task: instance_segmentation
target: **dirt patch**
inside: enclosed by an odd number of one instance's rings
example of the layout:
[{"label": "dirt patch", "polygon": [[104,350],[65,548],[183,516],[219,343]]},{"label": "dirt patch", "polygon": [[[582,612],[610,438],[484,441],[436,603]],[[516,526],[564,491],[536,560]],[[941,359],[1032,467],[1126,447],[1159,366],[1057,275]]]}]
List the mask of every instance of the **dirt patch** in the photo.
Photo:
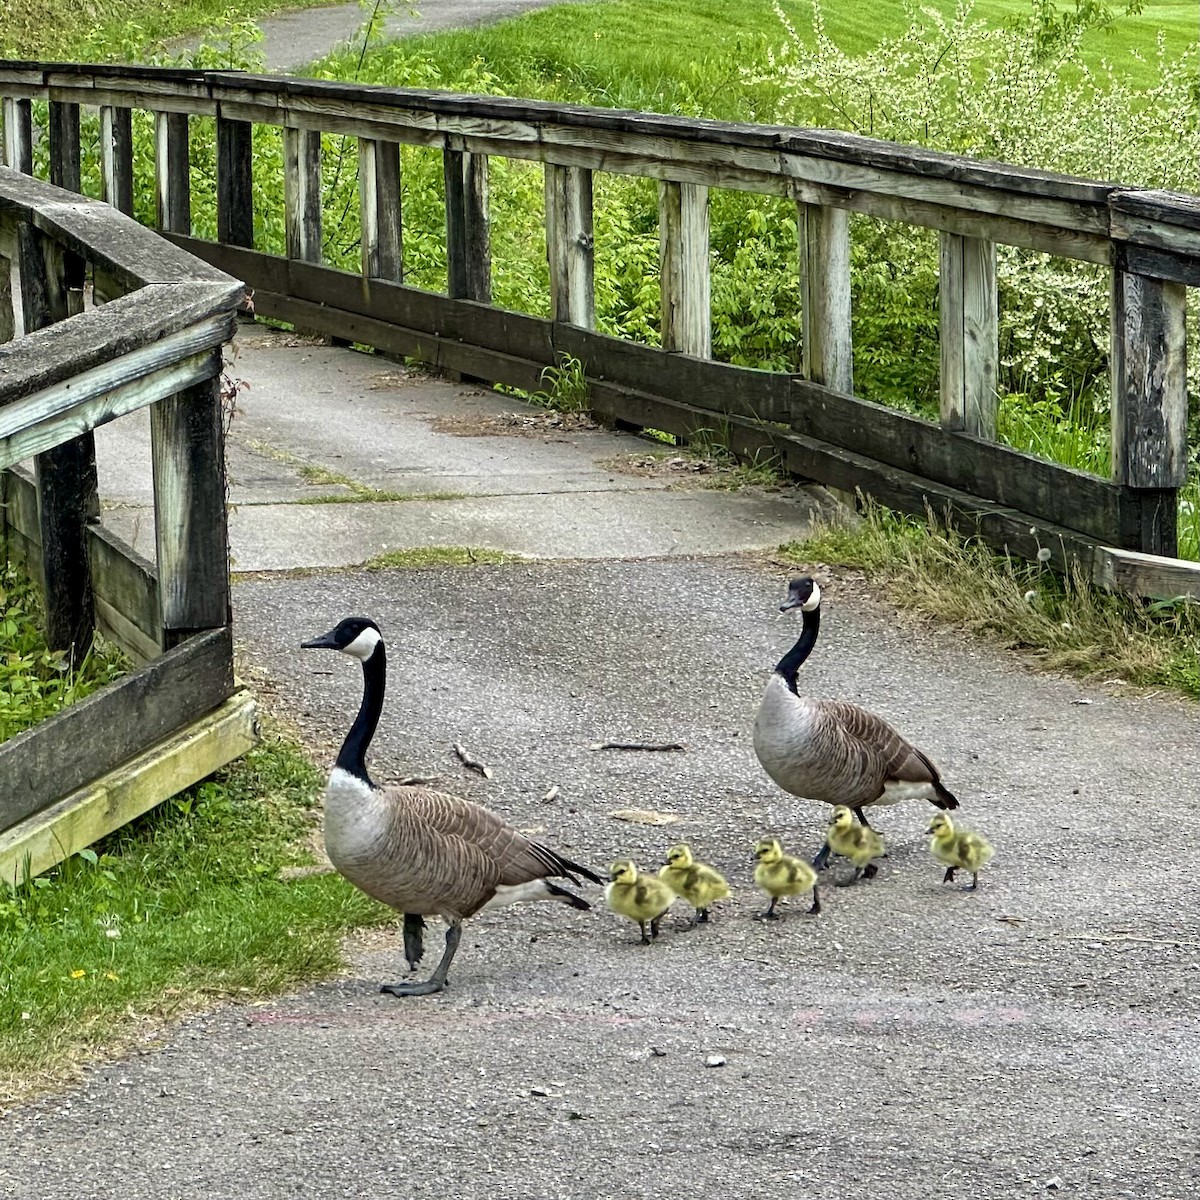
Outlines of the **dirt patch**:
[{"label": "dirt patch", "polygon": [[492,415],[466,415],[437,417],[432,422],[433,431],[461,437],[512,436],[519,437],[545,437],[594,430],[600,426],[584,413],[562,413],[552,410],[526,412],[508,412]]}]

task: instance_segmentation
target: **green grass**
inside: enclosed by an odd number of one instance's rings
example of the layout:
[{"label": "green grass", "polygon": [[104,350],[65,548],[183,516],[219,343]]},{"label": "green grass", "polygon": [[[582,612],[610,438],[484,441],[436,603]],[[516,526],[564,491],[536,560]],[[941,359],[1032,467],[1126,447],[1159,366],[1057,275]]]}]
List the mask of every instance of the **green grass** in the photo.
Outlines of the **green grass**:
[{"label": "green grass", "polygon": [[9,562],[0,565],[0,742],[3,742],[119,677],[128,666],[123,656],[112,646],[99,641],[83,662],[74,668],[65,654],[46,648],[40,626],[41,615],[36,588]]},{"label": "green grass", "polygon": [[506,552],[483,548],[453,546],[449,547],[419,547],[390,550],[374,556],[363,563],[362,568],[368,570],[376,570],[438,566],[462,567],[483,564],[499,564],[522,561],[522,556]]},{"label": "green grass", "polygon": [[210,780],[173,799],[58,868],[15,889],[0,889],[0,1104],[67,1074],[94,1056],[116,1050],[145,1029],[145,1021],[173,1017],[222,997],[243,998],[265,994],[336,971],[342,962],[339,939],[350,928],[387,920],[389,913],[334,875],[316,875],[284,883],[278,876],[282,867],[312,861],[302,844],[310,831],[322,777],[293,743],[269,734],[260,746]]},{"label": "green grass", "polygon": [[936,521],[919,521],[868,503],[862,522],[853,528],[829,527],[781,548],[782,557],[795,564],[825,563],[862,569],[904,612],[954,624],[1033,656],[1046,668],[1111,679],[1118,678],[1141,687],[1167,687],[1200,697],[1200,606],[1183,600],[1150,604],[1098,590],[1077,570],[1064,576],[1044,566],[997,555],[985,545],[943,529]]}]

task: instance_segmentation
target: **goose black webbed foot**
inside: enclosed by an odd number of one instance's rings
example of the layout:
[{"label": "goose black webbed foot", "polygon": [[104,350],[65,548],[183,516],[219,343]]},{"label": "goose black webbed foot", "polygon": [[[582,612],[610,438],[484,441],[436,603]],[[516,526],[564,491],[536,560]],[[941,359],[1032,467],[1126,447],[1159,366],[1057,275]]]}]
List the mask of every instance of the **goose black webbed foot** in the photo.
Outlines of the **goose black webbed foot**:
[{"label": "goose black webbed foot", "polygon": [[708,909],[699,909],[694,923],[709,923],[709,913]]},{"label": "goose black webbed foot", "polygon": [[432,978],[424,981],[381,985],[379,990],[381,994],[388,994],[399,997],[426,995],[438,993],[444,990],[448,985],[447,981]]},{"label": "goose black webbed foot", "polygon": [[831,849],[827,841],[825,842],[812,861],[812,866],[815,870],[820,871],[825,869],[828,863],[831,853]]},{"label": "goose black webbed foot", "polygon": [[878,872],[878,866],[874,863],[870,863],[862,870],[862,877],[866,879],[872,879]]},{"label": "goose black webbed foot", "polygon": [[961,890],[969,892],[973,892],[978,889],[979,877],[977,872],[973,874],[972,882],[969,884],[964,886]]},{"label": "goose black webbed foot", "polygon": [[955,876],[956,868],[951,867],[946,870],[943,879],[943,883],[953,882]]}]

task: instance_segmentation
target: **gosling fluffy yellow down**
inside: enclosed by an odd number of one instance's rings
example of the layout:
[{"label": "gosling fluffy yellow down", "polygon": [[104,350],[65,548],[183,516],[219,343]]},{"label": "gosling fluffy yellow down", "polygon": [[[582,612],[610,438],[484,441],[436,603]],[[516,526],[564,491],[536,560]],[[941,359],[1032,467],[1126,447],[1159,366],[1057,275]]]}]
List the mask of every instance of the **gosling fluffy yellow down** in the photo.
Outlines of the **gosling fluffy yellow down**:
[{"label": "gosling fluffy yellow down", "polygon": [[975,890],[978,885],[980,869],[993,857],[994,851],[989,842],[980,834],[962,829],[956,829],[950,818],[943,814],[938,814],[933,819],[927,831],[932,836],[930,848],[935,857],[948,865],[942,882],[953,882],[956,870],[963,869],[971,871],[973,876],[972,883],[962,890]]},{"label": "gosling fluffy yellow down", "polygon": [[675,894],[668,885],[654,875],[641,875],[633,860],[617,860],[610,865],[611,882],[606,885],[605,898],[609,909],[638,923],[641,933],[641,943],[648,946],[658,934],[659,922],[675,899]]},{"label": "gosling fluffy yellow down", "polygon": [[689,903],[696,911],[692,924],[708,922],[709,918],[709,908],[715,901],[728,897],[730,893],[728,882],[716,869],[694,858],[690,847],[686,844],[677,844],[667,852],[666,863],[659,872],[659,877],[677,895]]},{"label": "gosling fluffy yellow down", "polygon": [[755,883],[771,897],[769,906],[761,915],[762,919],[773,920],[779,919],[779,914],[775,911],[777,902],[783,896],[802,894],[811,890],[813,895],[813,903],[808,913],[815,916],[821,912],[816,873],[808,863],[784,853],[778,839],[768,838],[759,841],[755,847],[754,855],[758,862],[754,874]]},{"label": "gosling fluffy yellow down", "polygon": [[877,866],[872,860],[881,856],[884,852],[883,838],[874,829],[866,825],[856,823],[851,809],[846,806],[839,806],[834,809],[833,817],[827,833],[827,843],[831,851],[848,859],[855,868],[854,876],[847,883],[854,883],[861,877],[872,878],[877,872]]}]

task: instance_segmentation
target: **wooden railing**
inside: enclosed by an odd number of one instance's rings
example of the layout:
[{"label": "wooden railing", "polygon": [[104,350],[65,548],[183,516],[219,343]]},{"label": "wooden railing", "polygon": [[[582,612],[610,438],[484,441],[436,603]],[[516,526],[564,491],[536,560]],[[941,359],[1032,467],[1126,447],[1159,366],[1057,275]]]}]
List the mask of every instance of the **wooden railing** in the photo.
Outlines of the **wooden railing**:
[{"label": "wooden railing", "polygon": [[[253,741],[254,705],[233,679],[223,459],[222,345],[230,336],[245,287],[112,209],[3,166],[0,177],[0,533],[6,558],[24,563],[43,588],[49,642],[80,663],[98,626],[141,666],[92,696],[0,745],[0,878],[11,882],[39,872],[242,753]],[[104,526],[100,517],[93,429],[149,405],[151,422],[157,562],[149,563]],[[78,143],[70,138],[71,111],[55,108],[53,175],[65,187],[79,187]],[[6,146],[19,164],[29,166],[20,110],[7,106]]]},{"label": "wooden railing", "polygon": [[[127,211],[132,201],[130,110],[155,113],[157,221],[166,237],[252,285],[256,312],[495,382],[535,388],[543,369],[569,354],[584,363],[594,411],[623,425],[651,427],[683,437],[715,429],[738,454],[773,454],[792,472],[847,491],[860,490],[904,511],[934,508],[1022,556],[1048,546],[1056,563],[1079,560],[1105,585],[1151,595],[1200,594],[1200,568],[1177,560],[1177,499],[1188,465],[1184,322],[1185,288],[1200,285],[1200,200],[1058,176],[826,131],[739,125],[535,102],[226,73],[0,63],[7,163],[29,170],[32,101],[48,101],[52,161],[76,162],[79,105],[100,109],[103,193]],[[1112,477],[1069,469],[997,443],[997,242],[1103,265],[1112,271]],[[853,395],[849,213],[862,213],[937,229],[940,235],[941,421],[927,422]],[[711,362],[708,191],[712,186],[786,197],[797,203],[803,324],[802,370],[793,376]],[[658,180],[661,241],[662,347],[600,335],[594,330],[592,180],[600,170]],[[545,320],[492,306],[487,164],[492,155],[544,163],[551,316]],[[399,145],[439,147],[444,157],[447,294],[405,285]],[[357,138],[362,242],[361,275],[321,264],[320,133]],[[256,124],[283,128],[287,255],[255,249],[251,145]],[[199,115],[216,118],[217,243],[192,236],[187,172],[189,119]]]}]

